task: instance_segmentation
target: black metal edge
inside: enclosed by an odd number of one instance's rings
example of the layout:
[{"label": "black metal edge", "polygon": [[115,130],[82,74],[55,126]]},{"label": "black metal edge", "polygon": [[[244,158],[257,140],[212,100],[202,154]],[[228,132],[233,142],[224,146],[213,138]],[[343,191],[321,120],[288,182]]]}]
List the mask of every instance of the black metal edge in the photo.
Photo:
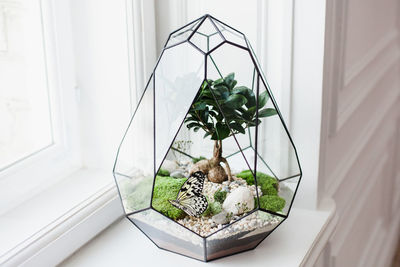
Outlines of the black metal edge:
[{"label": "black metal edge", "polygon": [[182,227],[189,231],[190,232],[194,234],[200,238],[206,238],[202,236],[198,233],[194,231],[179,223],[173,219],[165,215],[159,211],[154,208],[155,207],[150,207],[150,209],[151,209],[161,215],[161,216],[166,218],[180,227]]},{"label": "black metal edge", "polygon": [[196,260],[203,262],[205,262],[205,259],[204,261],[197,258],[186,255],[172,250],[169,250],[163,247],[161,247],[146,234],[131,218],[127,217],[128,220],[137,228],[154,244],[157,248],[162,250],[174,253],[179,255],[182,256]]},{"label": "black metal edge", "polygon": [[287,218],[283,218],[281,222],[279,222],[279,224],[275,226],[275,228],[270,231],[258,244],[254,247],[254,249],[258,247],[258,245],[262,243],[265,239],[277,229]]},{"label": "black metal edge", "polygon": [[214,17],[210,15],[208,16],[212,18],[211,19],[216,21],[225,26],[233,30],[234,31],[235,31],[243,36],[244,39],[245,35],[240,31],[230,26],[223,22],[218,19],[217,19]]},{"label": "black metal edge", "polygon": [[278,181],[280,181],[280,180],[276,174],[275,173],[266,162],[261,156],[258,152],[257,150],[256,153],[257,157],[259,157],[263,164],[265,164],[274,177],[272,178],[274,178]]},{"label": "black metal edge", "polygon": [[249,49],[248,48],[241,45],[235,43],[231,41],[228,40],[225,42],[231,45],[247,51],[249,51]]},{"label": "black metal edge", "polygon": [[170,33],[168,39],[174,34],[179,31],[193,23],[197,22],[207,16],[208,15],[204,15],[186,24],[181,27]]},{"label": "black metal edge", "polygon": [[226,41],[224,41],[222,42],[216,46],[206,53],[206,56],[210,55],[210,54],[223,45]]},{"label": "black metal edge", "polygon": [[166,50],[174,47],[184,43],[188,41],[187,39],[182,41],[181,41],[173,44],[167,47],[164,47],[163,50]]},{"label": "black metal edge", "polygon": [[192,159],[196,158],[176,148],[172,146],[171,147],[170,149],[175,151],[183,155]]},{"label": "black metal edge", "polygon": [[284,222],[287,218],[283,218],[282,221],[280,221],[278,225],[277,225],[270,231],[269,232],[262,240],[253,247],[249,249],[243,250],[233,253],[229,254],[219,257],[209,260],[207,258],[207,262],[209,262],[220,259],[230,256],[232,256],[241,253],[253,250],[254,249],[261,243],[274,231]]},{"label": "black metal edge", "polygon": [[160,248],[157,243],[150,238],[146,233],[146,232],[141,229],[130,217],[126,215],[125,217],[137,228],[152,242],[156,247],[157,245],[157,248]]},{"label": "black metal edge", "polygon": [[154,71],[153,88],[153,181],[152,185],[150,203],[150,207],[152,207],[153,199],[153,195],[155,183],[156,175],[157,174],[156,169],[156,118],[155,111],[156,113],[155,106],[156,108],[155,98],[156,100],[155,93],[155,85],[156,75]]},{"label": "black metal edge", "polygon": [[206,239],[211,237],[219,232],[228,228],[241,220],[254,213],[258,211],[259,209],[257,208],[255,208],[249,212],[245,215],[235,220],[231,223],[227,224],[216,231],[204,237]]},{"label": "black metal edge", "polygon": [[209,15],[204,15],[201,20],[196,26],[192,33],[191,33],[187,39],[188,40],[190,40],[194,34],[199,28],[203,23],[208,16]]},{"label": "black metal edge", "polygon": [[211,15],[209,19],[210,20],[216,30],[219,34],[221,38],[225,41],[226,41],[226,40],[225,36],[224,36],[216,25],[212,18],[211,19]]},{"label": "black metal edge", "polygon": [[149,207],[144,208],[128,213],[126,213],[125,216],[130,216],[135,214],[138,213],[145,211],[150,209],[150,205]]},{"label": "black metal edge", "polygon": [[279,182],[281,182],[292,179],[296,178],[300,176],[301,176],[300,172],[299,174],[292,175],[285,178],[280,179]]},{"label": "black metal edge", "polygon": [[200,48],[192,42],[190,40],[186,41],[197,50],[204,55],[205,55],[205,52]]},{"label": "black metal edge", "polygon": [[287,218],[288,217],[287,213],[285,216],[285,214],[281,214],[276,212],[270,211],[260,207],[260,208],[259,210],[270,214],[276,216],[284,218]]},{"label": "black metal edge", "polygon": [[257,197],[257,207],[260,208],[260,203],[258,191],[257,176],[257,162],[258,156],[257,158],[258,139],[258,129],[259,125],[258,120],[259,116],[258,115],[259,96],[259,73],[257,77],[256,91],[257,95],[256,100],[256,115],[255,138],[254,165],[254,176],[253,176],[255,183],[255,189]]},{"label": "black metal edge", "polygon": [[[241,152],[239,150],[235,152],[230,154],[230,155],[224,157],[227,159]],[[242,149],[244,151],[252,147],[250,145]]]}]

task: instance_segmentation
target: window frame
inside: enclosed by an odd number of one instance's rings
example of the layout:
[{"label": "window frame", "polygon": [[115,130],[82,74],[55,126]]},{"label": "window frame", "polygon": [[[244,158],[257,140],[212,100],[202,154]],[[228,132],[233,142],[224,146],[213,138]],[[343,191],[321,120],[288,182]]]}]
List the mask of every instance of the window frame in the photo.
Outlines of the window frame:
[{"label": "window frame", "polygon": [[0,172],[0,193],[1,197],[0,214],[17,206],[45,188],[54,184],[66,175],[80,167],[78,124],[77,114],[78,110],[75,86],[75,79],[72,44],[72,37],[69,24],[69,19],[65,10],[67,1],[38,0],[40,8],[46,71],[47,76],[53,138],[52,144],[15,162]]}]

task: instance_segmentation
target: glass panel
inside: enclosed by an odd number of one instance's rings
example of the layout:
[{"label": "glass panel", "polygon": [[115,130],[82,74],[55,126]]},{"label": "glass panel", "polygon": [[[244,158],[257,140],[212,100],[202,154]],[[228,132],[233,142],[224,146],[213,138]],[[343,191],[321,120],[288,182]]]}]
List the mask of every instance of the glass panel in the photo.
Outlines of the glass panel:
[{"label": "glass panel", "polygon": [[174,33],[172,33],[170,37],[166,46],[167,48],[184,41],[186,41],[196,28],[198,24],[202,21],[202,18],[199,19],[187,25],[178,31]]},{"label": "glass panel", "polygon": [[133,117],[119,149],[115,167],[114,174],[125,211],[127,213],[150,207],[151,194],[154,175],[154,123],[153,100],[154,96],[153,83],[153,77],[151,77],[136,111]]},{"label": "glass panel", "polygon": [[165,50],[159,63],[155,71],[155,127],[156,169],[158,169],[182,123],[191,104],[204,79],[204,57],[201,53],[188,43],[185,43],[166,50]]},{"label": "glass panel", "polygon": [[128,218],[137,226],[156,244],[161,248],[191,257],[200,260],[205,260],[204,239],[157,212],[151,209],[150,209],[129,216]]},{"label": "glass panel", "polygon": [[217,29],[213,24],[210,18],[206,18],[199,28],[191,38],[190,41],[203,51],[205,53],[211,50],[222,42],[224,41]]},{"label": "glass panel", "polygon": [[[249,53],[245,50],[239,48],[228,44],[224,44],[211,53],[207,59],[207,79],[211,79],[215,84],[214,88],[222,88],[217,90],[216,96],[219,101],[226,101],[221,107],[228,120],[232,130],[234,131],[236,139],[241,149],[243,150],[253,145],[251,140],[255,140],[256,96],[255,69]],[[238,152],[236,141],[231,139],[224,141],[224,149],[228,156]],[[254,170],[254,155],[247,154],[246,158],[251,170]],[[235,97],[241,101],[228,101],[228,99],[235,100]],[[247,168],[238,171],[249,170]],[[223,79],[221,84],[219,79]],[[228,89],[228,92],[223,91]]]},{"label": "glass panel", "polygon": [[282,211],[283,214],[287,215],[294,199],[294,196],[296,192],[300,179],[300,177],[296,177],[282,181],[279,182],[279,189],[278,194],[281,198],[285,199],[285,206]]},{"label": "glass panel", "polygon": [[0,84],[0,119],[2,126],[0,133],[0,170],[52,144],[53,142],[49,97],[47,79],[46,63],[45,59],[46,55],[41,19],[40,1],[30,1],[26,0],[15,2],[5,1],[0,7],[0,71],[1,75]]},{"label": "glass panel", "polygon": [[286,179],[300,174],[300,171],[295,151],[292,143],[281,119],[277,113],[274,105],[270,98],[269,92],[267,90],[266,85],[261,78],[260,80],[259,95],[259,102],[261,102],[262,108],[259,112],[259,116],[258,147],[258,154],[262,159],[257,163],[260,165],[259,169],[270,169],[275,176],[280,180]]},{"label": "glass panel", "polygon": [[215,23],[215,24],[227,41],[229,41],[239,45],[245,48],[247,48],[247,44],[245,40],[245,36],[243,34],[229,26],[216,20],[217,19],[213,19],[213,20]]},{"label": "glass panel", "polygon": [[219,231],[206,238],[207,260],[210,260],[229,255],[254,248],[278,226],[282,222],[284,218],[266,213],[262,211],[255,211],[255,212]]}]

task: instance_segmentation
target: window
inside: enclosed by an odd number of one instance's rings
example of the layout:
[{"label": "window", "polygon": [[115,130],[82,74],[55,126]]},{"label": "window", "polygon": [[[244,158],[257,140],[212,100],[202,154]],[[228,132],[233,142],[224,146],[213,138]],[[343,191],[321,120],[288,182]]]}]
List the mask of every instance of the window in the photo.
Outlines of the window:
[{"label": "window", "polygon": [[40,1],[23,1],[21,2],[4,2],[0,8],[0,19],[2,23],[0,29],[1,42],[0,55],[0,70],[2,78],[0,82],[0,100],[1,118],[3,130],[0,137],[0,170],[3,170],[17,162],[52,145],[54,141],[51,114],[49,88],[47,82],[48,78],[42,21],[40,6]]}]

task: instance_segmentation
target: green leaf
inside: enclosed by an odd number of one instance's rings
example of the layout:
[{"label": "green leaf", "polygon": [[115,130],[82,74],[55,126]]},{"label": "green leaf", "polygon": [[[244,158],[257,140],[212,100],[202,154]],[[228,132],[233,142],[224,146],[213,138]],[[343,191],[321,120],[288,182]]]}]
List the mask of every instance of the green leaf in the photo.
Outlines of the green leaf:
[{"label": "green leaf", "polygon": [[234,78],[235,74],[233,73],[231,73],[227,75],[224,79],[225,84],[230,88],[228,89],[232,89],[234,85],[233,86]]},{"label": "green leaf", "polygon": [[259,118],[256,124],[256,119],[255,119],[248,124],[250,128],[250,126],[255,126],[256,126],[256,125],[261,123],[261,121]]},{"label": "green leaf", "polygon": [[200,124],[196,122],[193,122],[188,124],[185,126],[189,129],[197,126],[200,127],[201,127],[201,124]]},{"label": "green leaf", "polygon": [[193,128],[193,131],[196,132],[201,128],[197,126]]},{"label": "green leaf", "polygon": [[204,110],[206,107],[206,103],[202,102],[198,102],[194,103],[194,104],[192,108],[192,110]]},{"label": "green leaf", "polygon": [[232,91],[232,93],[239,94],[240,94],[246,97],[247,101],[246,106],[248,108],[252,107],[256,105],[256,99],[253,91],[247,87],[245,86],[237,86],[239,87],[235,87]]},{"label": "green leaf", "polygon": [[202,137],[205,138],[210,135],[212,134],[210,132],[206,132],[204,136]]},{"label": "green leaf", "polygon": [[215,128],[216,132],[212,135],[211,139],[214,140],[222,140],[229,136],[230,132],[230,131],[226,124],[218,123],[217,123]]},{"label": "green leaf", "polygon": [[258,114],[259,119],[260,118],[265,117],[269,117],[277,114],[277,111],[275,109],[271,108],[266,108],[261,110],[260,110]]},{"label": "green leaf", "polygon": [[230,128],[239,132],[243,134],[245,134],[245,129],[242,127],[240,123],[234,122],[236,123],[231,123],[230,126]]},{"label": "green leaf", "polygon": [[209,113],[208,109],[207,109],[203,111],[201,117],[205,123],[208,121]]},{"label": "green leaf", "polygon": [[224,106],[228,106],[228,107],[233,109],[242,107],[244,105],[247,103],[247,99],[243,96],[239,94],[232,94],[234,95],[230,95],[224,103]]},{"label": "green leaf", "polygon": [[229,91],[227,87],[223,85],[219,85],[215,87],[214,86],[214,91],[216,94],[217,95],[221,97],[221,99],[227,99],[229,95]]},{"label": "green leaf", "polygon": [[266,91],[265,91],[259,95],[258,102],[258,109],[259,109],[263,108],[266,104],[269,98],[268,92]]},{"label": "green leaf", "polygon": [[214,87],[220,85],[220,84],[224,84],[224,79],[222,78],[215,80],[212,84]]}]

